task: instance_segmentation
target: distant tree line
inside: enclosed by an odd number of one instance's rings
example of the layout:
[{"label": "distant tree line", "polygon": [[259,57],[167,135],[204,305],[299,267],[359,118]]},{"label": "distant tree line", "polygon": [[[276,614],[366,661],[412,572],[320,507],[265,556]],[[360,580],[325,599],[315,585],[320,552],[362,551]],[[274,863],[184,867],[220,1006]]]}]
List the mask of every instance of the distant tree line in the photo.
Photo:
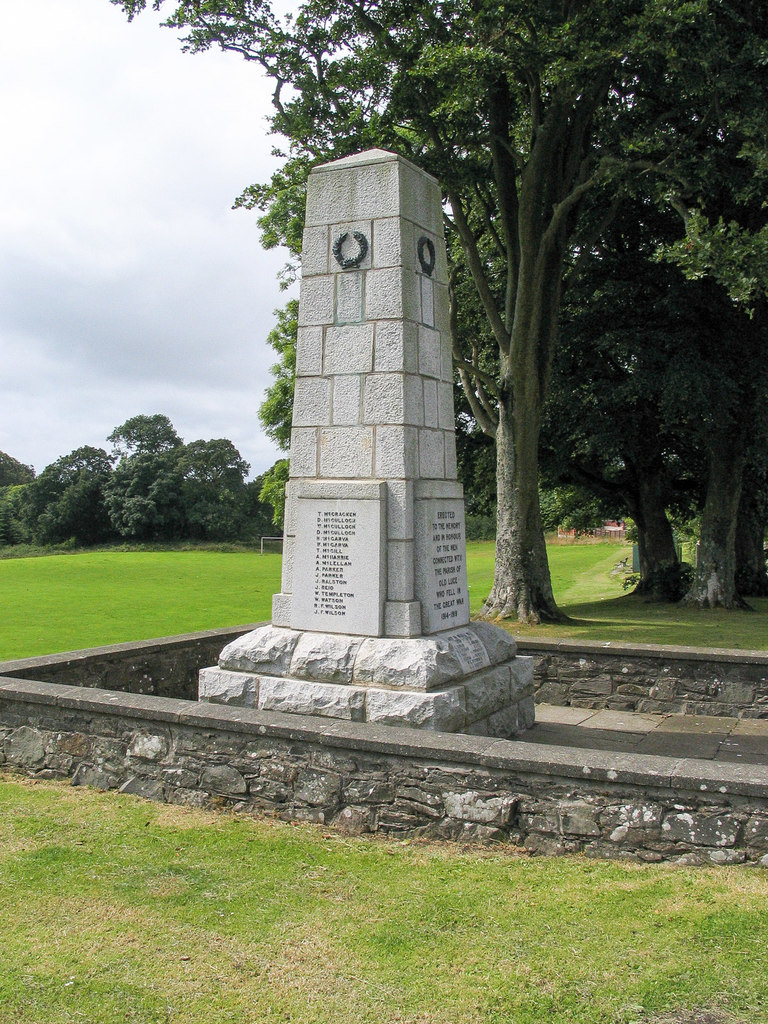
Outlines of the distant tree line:
[{"label": "distant tree line", "polygon": [[275,532],[272,507],[261,500],[263,477],[246,482],[249,466],[229,439],[182,441],[167,416],[159,414],[134,416],[110,433],[111,452],[86,445],[56,460],[35,477],[34,470],[0,451],[0,545],[35,544],[45,546],[71,543],[77,546],[90,546],[113,541],[246,541]]}]

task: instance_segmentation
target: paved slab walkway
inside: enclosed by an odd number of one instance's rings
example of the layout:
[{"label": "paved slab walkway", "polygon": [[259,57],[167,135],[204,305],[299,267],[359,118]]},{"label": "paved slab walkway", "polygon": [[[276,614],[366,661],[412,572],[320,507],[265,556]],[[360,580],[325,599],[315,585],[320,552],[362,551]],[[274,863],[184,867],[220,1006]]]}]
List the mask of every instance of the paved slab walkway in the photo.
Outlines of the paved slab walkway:
[{"label": "paved slab walkway", "polygon": [[576,747],[595,750],[617,751],[743,763],[768,766],[768,719],[748,719],[670,714],[661,715],[536,704],[536,725],[520,738],[526,742]]}]

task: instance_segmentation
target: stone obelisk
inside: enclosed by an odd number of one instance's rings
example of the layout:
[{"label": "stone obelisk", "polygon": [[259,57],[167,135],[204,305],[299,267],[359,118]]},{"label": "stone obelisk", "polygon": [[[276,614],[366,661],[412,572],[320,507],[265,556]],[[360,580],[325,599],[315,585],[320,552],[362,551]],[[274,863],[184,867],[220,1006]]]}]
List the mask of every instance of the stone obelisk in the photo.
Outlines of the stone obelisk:
[{"label": "stone obelisk", "polygon": [[517,657],[514,639],[500,627],[469,621],[463,492],[457,480],[447,273],[440,188],[435,180],[408,161],[379,149],[316,167],[309,177],[303,251],[289,484],[287,488],[281,593],[274,595],[272,621],[224,648],[217,667],[200,672],[200,698],[285,712],[494,735],[511,735],[533,724],[532,659]]}]

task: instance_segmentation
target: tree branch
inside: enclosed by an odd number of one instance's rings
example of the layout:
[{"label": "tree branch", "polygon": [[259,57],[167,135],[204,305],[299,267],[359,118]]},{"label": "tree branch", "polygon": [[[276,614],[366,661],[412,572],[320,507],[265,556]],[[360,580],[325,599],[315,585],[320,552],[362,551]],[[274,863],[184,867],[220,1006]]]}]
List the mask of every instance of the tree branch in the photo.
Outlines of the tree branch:
[{"label": "tree branch", "polygon": [[485,371],[481,370],[476,363],[467,361],[462,356],[457,356],[454,348],[453,362],[456,367],[463,370],[477,379],[483,387],[497,398],[500,397],[500,390],[498,384],[493,376]]},{"label": "tree branch", "polygon": [[483,264],[475,238],[470,228],[460,199],[455,190],[449,187],[447,193],[453,214],[454,222],[466,256],[470,272],[477,288],[484,309],[496,341],[502,353],[505,357],[509,353],[510,338],[498,309],[486,277]]},{"label": "tree branch", "polygon": [[468,373],[459,367],[459,377],[473,417],[482,431],[488,436],[496,438],[498,422],[490,417],[475,393]]}]

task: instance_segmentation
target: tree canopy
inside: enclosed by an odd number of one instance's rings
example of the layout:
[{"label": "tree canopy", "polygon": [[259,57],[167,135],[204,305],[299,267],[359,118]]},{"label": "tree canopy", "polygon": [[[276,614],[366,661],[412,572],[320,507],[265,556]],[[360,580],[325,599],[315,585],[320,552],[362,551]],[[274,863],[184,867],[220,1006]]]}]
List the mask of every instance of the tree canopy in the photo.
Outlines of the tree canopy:
[{"label": "tree canopy", "polygon": [[23,483],[0,488],[0,546],[31,542],[44,545],[65,544],[88,546],[118,539],[146,541],[195,540],[251,540],[272,530],[272,509],[259,498],[265,477],[246,483],[249,465],[228,439],[197,440],[185,445],[166,415],[133,416],[108,436],[114,447],[111,455],[102,449],[84,446],[54,461],[35,479],[28,470]]},{"label": "tree canopy", "polygon": [[6,453],[0,451],[0,487],[3,487],[20,484],[25,484],[33,480],[35,476],[34,470],[31,466],[25,465]]},{"label": "tree canopy", "polygon": [[[182,31],[185,48],[194,52],[216,46],[259,64],[275,82],[272,130],[287,141],[284,164],[271,181],[246,188],[239,204],[261,208],[265,243],[286,243],[295,255],[300,247],[305,176],[312,164],[373,146],[396,150],[435,174],[444,190],[449,245],[458,296],[470,287],[480,317],[455,316],[454,350],[469,405],[478,424],[496,439],[498,520],[495,580],[484,612],[532,620],[557,617],[546,558],[538,493],[538,449],[567,273],[593,246],[628,195],[642,196],[679,214],[679,234],[663,251],[689,274],[720,283],[736,300],[757,305],[762,287],[766,216],[762,203],[766,171],[766,13],[748,0],[524,0],[436,0],[305,0],[294,15],[279,19],[264,0],[157,0],[153,6],[171,8],[167,24]],[[739,480],[726,480],[713,462],[709,473],[714,489],[740,490]],[[115,0],[133,18],[146,0]],[[707,521],[723,525],[714,507]]]}]

